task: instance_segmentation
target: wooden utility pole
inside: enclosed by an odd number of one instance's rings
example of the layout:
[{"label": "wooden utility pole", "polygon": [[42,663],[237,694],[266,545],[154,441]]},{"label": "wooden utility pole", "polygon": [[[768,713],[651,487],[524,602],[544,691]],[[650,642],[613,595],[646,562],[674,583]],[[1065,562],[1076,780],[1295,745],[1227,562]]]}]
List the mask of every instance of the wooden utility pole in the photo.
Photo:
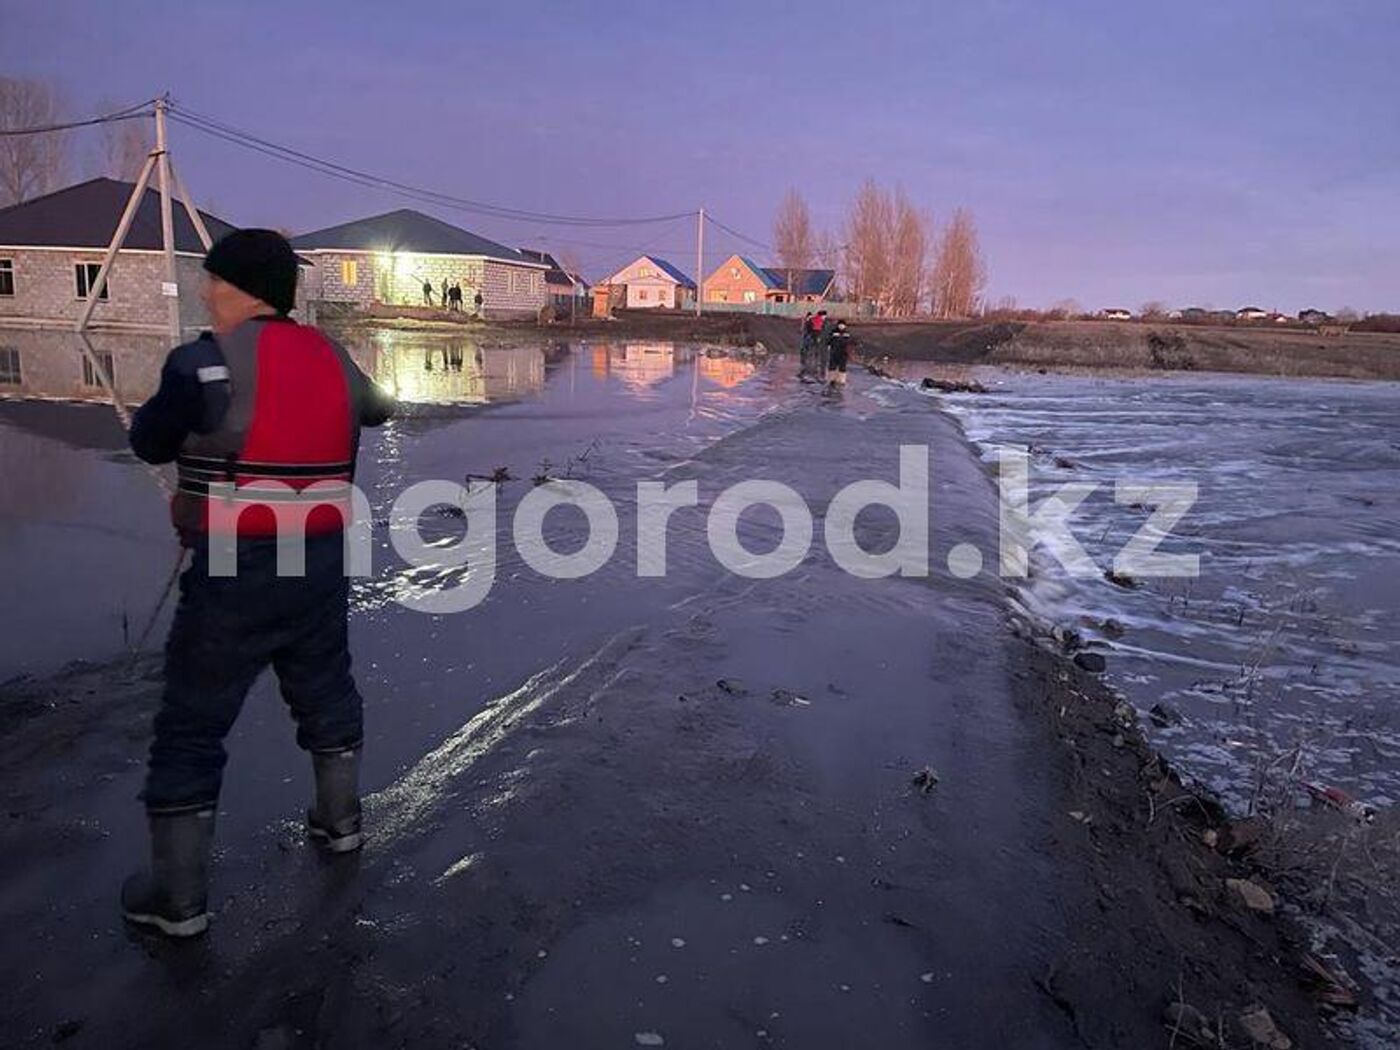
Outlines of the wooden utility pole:
[{"label": "wooden utility pole", "polygon": [[705,210],[702,206],[698,211],[697,234],[696,292],[695,307],[696,317],[701,316],[702,312],[704,269],[703,265]]},{"label": "wooden utility pole", "polygon": [[178,275],[176,267],[173,204],[172,195],[176,192],[206,252],[213,244],[206,225],[174,168],[169,153],[165,114],[169,107],[168,96],[155,101],[156,144],[146,159],[96,277],[89,288],[87,301],[77,323],[77,331],[82,332],[88,328],[119,252],[123,246],[150,184],[152,174],[156,176],[160,199],[164,277],[161,291],[168,301],[167,326],[173,342],[180,343],[182,336],[180,314]]}]

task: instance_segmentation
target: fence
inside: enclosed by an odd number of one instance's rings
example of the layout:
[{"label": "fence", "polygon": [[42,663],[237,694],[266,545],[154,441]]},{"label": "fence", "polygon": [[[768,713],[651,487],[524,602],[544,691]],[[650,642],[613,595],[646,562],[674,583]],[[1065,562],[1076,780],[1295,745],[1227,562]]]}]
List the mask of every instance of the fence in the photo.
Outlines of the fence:
[{"label": "fence", "polygon": [[813,313],[820,309],[826,311],[829,316],[848,320],[874,316],[874,304],[847,302],[773,302],[769,301],[749,303],[715,302],[707,300],[702,305],[703,311],[709,313],[742,313],[795,318],[799,319],[808,313]]}]

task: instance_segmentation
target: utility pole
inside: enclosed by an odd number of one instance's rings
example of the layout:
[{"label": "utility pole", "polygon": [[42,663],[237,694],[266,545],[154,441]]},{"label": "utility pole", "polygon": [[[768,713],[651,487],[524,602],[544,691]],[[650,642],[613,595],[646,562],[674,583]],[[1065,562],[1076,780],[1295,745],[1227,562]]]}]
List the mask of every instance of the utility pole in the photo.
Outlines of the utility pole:
[{"label": "utility pole", "polygon": [[182,335],[180,316],[178,277],[176,267],[172,191],[177,194],[206,252],[212,245],[210,234],[188,191],[173,167],[169,153],[165,114],[169,107],[168,95],[154,101],[154,113],[156,124],[156,144],[147,157],[96,277],[88,290],[87,301],[76,325],[78,332],[86,331],[98,305],[119,252],[124,244],[154,175],[159,189],[164,267],[162,293],[168,300],[167,328],[174,343],[180,343]]},{"label": "utility pole", "polygon": [[702,206],[698,211],[697,234],[696,292],[695,309],[697,318],[702,315],[704,268],[703,262],[704,242],[705,210]]},{"label": "utility pole", "polygon": [[160,202],[164,265],[164,279],[161,290],[167,301],[168,326],[173,343],[177,345],[181,342],[181,329],[178,276],[176,266],[171,185],[172,181],[167,140],[166,119],[167,97],[160,97],[155,103],[157,174]]}]

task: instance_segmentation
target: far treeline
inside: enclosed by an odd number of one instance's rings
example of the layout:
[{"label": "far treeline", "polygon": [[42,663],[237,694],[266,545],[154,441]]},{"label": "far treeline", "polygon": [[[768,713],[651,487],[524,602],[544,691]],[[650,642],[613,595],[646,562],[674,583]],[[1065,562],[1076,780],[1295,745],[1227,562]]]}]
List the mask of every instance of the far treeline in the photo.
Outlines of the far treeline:
[{"label": "far treeline", "polygon": [[[134,181],[151,147],[149,120],[123,120],[100,125],[100,137],[88,140],[83,149],[74,131],[64,131],[35,135],[0,136],[0,208],[22,202],[64,187],[79,175],[101,176]],[[59,92],[45,82],[0,76],[0,130],[51,126],[69,120],[72,113]],[[98,111],[106,112],[119,108],[114,104],[103,104]]]},{"label": "far treeline", "polygon": [[839,233],[815,230],[804,198],[793,188],[783,198],[773,223],[773,245],[779,266],[790,271],[818,267],[836,270],[844,297],[872,305],[881,316],[903,317],[929,313],[938,318],[966,318],[980,312],[987,274],[973,215],[964,207],[956,207],[944,225],[938,228],[929,212],[916,206],[900,188],[890,191],[867,178],[849,205]]}]

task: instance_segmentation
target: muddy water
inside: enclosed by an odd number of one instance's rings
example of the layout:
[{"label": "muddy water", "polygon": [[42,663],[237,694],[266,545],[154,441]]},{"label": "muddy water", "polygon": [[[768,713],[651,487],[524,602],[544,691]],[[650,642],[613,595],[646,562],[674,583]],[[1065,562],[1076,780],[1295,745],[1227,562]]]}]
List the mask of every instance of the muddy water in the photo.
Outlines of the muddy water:
[{"label": "muddy water", "polygon": [[[990,463],[998,446],[1032,451],[1032,502],[1070,481],[1100,484],[1074,517],[1076,537],[1104,569],[1146,518],[1143,509],[1114,504],[1114,482],[1195,482],[1200,497],[1162,549],[1200,553],[1200,578],[1152,580],[1127,591],[1102,578],[1072,579],[1042,549],[1027,592],[1030,601],[1055,621],[1076,627],[1108,651],[1111,676],[1144,711],[1161,702],[1185,716],[1182,726],[1148,726],[1167,753],[1237,806],[1247,805],[1261,763],[1297,762],[1299,777],[1340,786],[1358,797],[1382,804],[1400,799],[1400,415],[1400,385],[1210,377],[1120,379],[990,374],[981,377],[993,392],[944,398]],[[1125,628],[1121,636],[1098,628],[1110,617]]]}]

